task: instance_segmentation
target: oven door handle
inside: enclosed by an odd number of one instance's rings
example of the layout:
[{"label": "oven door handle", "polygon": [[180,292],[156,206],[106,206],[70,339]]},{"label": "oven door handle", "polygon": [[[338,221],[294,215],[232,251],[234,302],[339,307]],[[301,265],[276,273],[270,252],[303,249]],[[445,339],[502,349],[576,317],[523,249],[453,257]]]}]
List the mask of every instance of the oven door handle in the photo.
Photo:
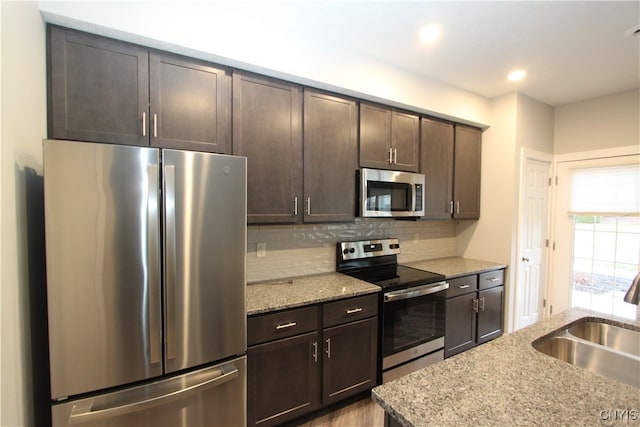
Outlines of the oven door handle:
[{"label": "oven door handle", "polygon": [[389,292],[384,294],[384,301],[387,302],[406,299],[417,297],[434,293],[444,290],[449,289],[449,283],[445,282],[436,283],[418,287],[405,289],[397,291]]}]

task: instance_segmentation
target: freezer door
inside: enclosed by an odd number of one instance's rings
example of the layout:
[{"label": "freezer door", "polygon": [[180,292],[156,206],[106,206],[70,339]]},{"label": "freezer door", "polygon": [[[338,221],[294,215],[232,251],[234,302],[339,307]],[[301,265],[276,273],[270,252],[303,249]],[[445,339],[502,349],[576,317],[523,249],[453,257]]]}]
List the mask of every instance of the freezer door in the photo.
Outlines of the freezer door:
[{"label": "freezer door", "polygon": [[145,385],[80,400],[57,404],[52,407],[52,427],[68,426],[115,427],[145,427],[246,426],[246,356],[232,361]]},{"label": "freezer door", "polygon": [[164,241],[165,339],[165,372],[171,372],[246,353],[245,275],[246,231],[246,158],[226,155],[169,150],[163,150]]},{"label": "freezer door", "polygon": [[46,140],[44,144],[44,172],[48,316],[52,400],[154,377],[162,373],[161,290],[160,278],[159,167],[159,151],[155,149],[54,140]]}]

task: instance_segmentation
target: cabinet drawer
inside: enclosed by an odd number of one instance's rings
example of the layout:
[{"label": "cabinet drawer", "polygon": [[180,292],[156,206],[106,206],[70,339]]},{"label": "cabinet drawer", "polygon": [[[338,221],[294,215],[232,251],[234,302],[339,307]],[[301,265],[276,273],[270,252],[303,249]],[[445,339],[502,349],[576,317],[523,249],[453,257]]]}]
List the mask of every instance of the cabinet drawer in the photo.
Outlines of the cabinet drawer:
[{"label": "cabinet drawer", "polygon": [[471,276],[466,276],[447,280],[449,284],[449,287],[446,292],[446,298],[448,298],[473,292],[477,290],[478,280],[478,275],[469,275]]},{"label": "cabinet drawer", "polygon": [[479,274],[479,290],[490,288],[504,284],[504,269]]},{"label": "cabinet drawer", "polygon": [[249,317],[247,323],[247,337],[248,345],[252,345],[288,337],[308,332],[317,330],[318,324],[318,306],[311,306],[297,309],[293,309],[270,314],[261,315],[253,317]]},{"label": "cabinet drawer", "polygon": [[329,327],[378,315],[378,294],[372,294],[363,296],[341,300],[324,304],[323,311],[323,327]]}]

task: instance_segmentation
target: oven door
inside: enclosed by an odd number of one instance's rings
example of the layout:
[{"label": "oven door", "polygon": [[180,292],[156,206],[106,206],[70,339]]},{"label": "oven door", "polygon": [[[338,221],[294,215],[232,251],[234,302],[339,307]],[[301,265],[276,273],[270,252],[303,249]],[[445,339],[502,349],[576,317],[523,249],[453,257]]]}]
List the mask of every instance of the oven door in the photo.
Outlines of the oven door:
[{"label": "oven door", "polygon": [[440,349],[444,348],[445,314],[445,291],[449,285],[444,282],[384,293],[383,316],[383,338],[382,342],[383,364],[383,371],[408,361]]}]

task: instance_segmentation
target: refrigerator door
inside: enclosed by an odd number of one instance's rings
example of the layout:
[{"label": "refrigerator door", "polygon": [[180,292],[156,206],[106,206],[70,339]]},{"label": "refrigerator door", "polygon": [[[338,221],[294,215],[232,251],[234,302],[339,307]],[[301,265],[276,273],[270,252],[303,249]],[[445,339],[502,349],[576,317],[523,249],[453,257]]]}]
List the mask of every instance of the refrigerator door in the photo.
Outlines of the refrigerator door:
[{"label": "refrigerator door", "polygon": [[165,372],[170,372],[246,353],[245,276],[246,230],[246,158],[226,155],[169,150],[163,150],[164,242],[165,336]]},{"label": "refrigerator door", "polygon": [[159,167],[159,152],[155,149],[64,141],[45,140],[43,144],[44,152],[45,215],[49,341],[52,400],[154,377],[162,373],[162,350],[160,278]]},{"label": "refrigerator door", "polygon": [[148,384],[89,398],[56,404],[52,409],[52,427],[73,426],[102,427],[127,426],[146,427],[246,426],[246,356],[228,362]]}]

